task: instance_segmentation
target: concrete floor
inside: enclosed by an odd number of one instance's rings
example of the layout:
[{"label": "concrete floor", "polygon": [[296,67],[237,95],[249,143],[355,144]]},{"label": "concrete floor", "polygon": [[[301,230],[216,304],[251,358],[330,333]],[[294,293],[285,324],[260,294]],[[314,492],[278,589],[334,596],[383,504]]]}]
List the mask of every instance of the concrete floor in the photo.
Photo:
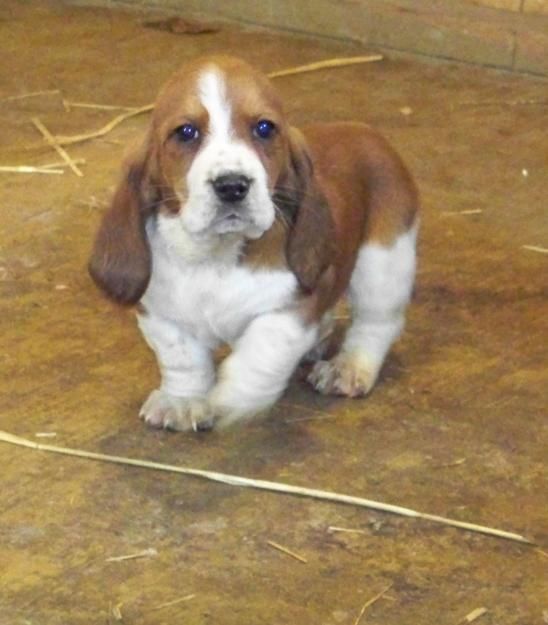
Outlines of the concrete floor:
[{"label": "concrete floor", "polygon": [[[91,237],[115,181],[125,145],[145,127],[146,118],[134,118],[103,139],[71,147],[72,157],[86,159],[85,177],[0,174],[1,428],[33,439],[40,432],[57,433],[46,442],[346,492],[526,534],[545,550],[388,514],[218,485],[186,477],[102,464],[1,445],[0,510],[0,625],[116,623],[118,605],[125,624],[354,625],[364,602],[392,582],[389,593],[366,610],[361,622],[388,625],[455,625],[476,608],[489,609],[477,622],[483,625],[534,625],[548,622],[547,426],[546,421],[547,256],[521,247],[547,244],[547,81],[474,68],[390,58],[380,63],[277,80],[295,124],[322,119],[363,119],[381,129],[399,149],[416,175],[424,201],[418,285],[405,334],[392,352],[376,390],[367,400],[324,399],[296,380],[269,420],[241,430],[192,436],[147,430],[136,417],[139,405],[157,382],[156,363],[138,335],[132,315],[112,308],[92,286],[84,270]],[[0,9],[0,34],[4,60],[0,68],[1,98],[34,91],[58,89],[71,100],[132,106],[152,102],[159,85],[182,60],[209,50],[241,54],[267,70],[364,51],[355,45],[227,28],[217,34],[192,37],[142,28],[139,16],[39,2],[4,1]],[[58,94],[1,102],[0,165],[41,164],[58,160],[28,121],[36,115],[56,134],[75,134],[101,126],[114,113],[62,107]],[[106,563],[108,557],[132,554],[152,547],[156,557]],[[306,565],[271,548],[266,541],[278,542],[307,558]],[[360,529],[362,534],[329,533],[328,525]],[[153,609],[192,593],[193,599]]]}]

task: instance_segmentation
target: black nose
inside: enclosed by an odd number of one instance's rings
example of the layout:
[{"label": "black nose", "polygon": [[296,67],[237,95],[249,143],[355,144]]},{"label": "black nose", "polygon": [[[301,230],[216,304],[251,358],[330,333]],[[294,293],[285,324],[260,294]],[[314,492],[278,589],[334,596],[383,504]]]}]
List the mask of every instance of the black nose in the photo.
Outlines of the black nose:
[{"label": "black nose", "polygon": [[251,180],[244,175],[236,174],[226,174],[218,177],[212,181],[213,188],[217,196],[224,202],[239,202],[245,198],[250,188]]}]

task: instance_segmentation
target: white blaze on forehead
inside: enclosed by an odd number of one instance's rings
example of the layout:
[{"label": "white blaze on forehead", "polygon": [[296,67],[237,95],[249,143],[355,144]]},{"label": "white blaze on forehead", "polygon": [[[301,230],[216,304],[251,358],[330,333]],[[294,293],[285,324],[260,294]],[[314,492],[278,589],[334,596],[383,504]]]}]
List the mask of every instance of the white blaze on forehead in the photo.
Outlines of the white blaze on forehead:
[{"label": "white blaze on forehead", "polygon": [[204,72],[200,77],[198,85],[199,91],[199,97],[202,104],[207,111],[209,116],[209,131],[211,136],[217,139],[228,139],[231,135],[231,108],[230,103],[227,98],[225,81],[221,73],[213,69]]}]

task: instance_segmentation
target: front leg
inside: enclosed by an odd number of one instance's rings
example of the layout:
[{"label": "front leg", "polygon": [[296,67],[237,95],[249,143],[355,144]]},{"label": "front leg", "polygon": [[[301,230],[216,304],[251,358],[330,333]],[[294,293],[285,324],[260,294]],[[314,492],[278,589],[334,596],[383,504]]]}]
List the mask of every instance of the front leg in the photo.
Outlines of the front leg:
[{"label": "front leg", "polygon": [[161,373],[161,385],[159,389],[152,391],[140,410],[140,416],[151,426],[183,431],[207,427],[210,415],[205,398],[214,383],[214,367],[210,348],[202,344],[172,321],[148,313],[138,315],[138,322],[145,339],[156,355]]},{"label": "front leg", "polygon": [[253,320],[235,344],[231,354],[222,364],[219,370],[218,381],[212,390],[209,399],[211,413],[217,418],[219,427],[227,426],[237,421],[249,419],[271,407],[284,391],[292,374],[303,356],[314,344],[317,338],[317,325],[305,324],[296,312],[292,311],[265,314]]}]

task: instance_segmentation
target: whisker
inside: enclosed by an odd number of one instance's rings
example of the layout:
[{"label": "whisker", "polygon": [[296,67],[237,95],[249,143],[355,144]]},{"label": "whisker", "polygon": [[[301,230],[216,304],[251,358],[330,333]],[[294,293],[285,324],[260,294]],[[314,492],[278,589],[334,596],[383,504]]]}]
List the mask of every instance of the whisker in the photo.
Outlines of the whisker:
[{"label": "whisker", "polygon": [[281,186],[276,186],[274,192],[276,194],[285,195],[285,197],[294,198],[302,198],[306,197],[311,198],[315,196],[308,189],[301,187],[298,188],[285,185]]},{"label": "whisker", "polygon": [[150,203],[149,205],[148,205],[150,209],[155,209],[159,207],[166,202],[173,200],[181,201],[180,200],[180,198],[176,195],[169,195]]},{"label": "whisker", "polygon": [[277,218],[284,228],[284,229],[289,230],[291,225],[288,220],[286,215],[282,212],[278,206],[274,205],[276,218]]}]

